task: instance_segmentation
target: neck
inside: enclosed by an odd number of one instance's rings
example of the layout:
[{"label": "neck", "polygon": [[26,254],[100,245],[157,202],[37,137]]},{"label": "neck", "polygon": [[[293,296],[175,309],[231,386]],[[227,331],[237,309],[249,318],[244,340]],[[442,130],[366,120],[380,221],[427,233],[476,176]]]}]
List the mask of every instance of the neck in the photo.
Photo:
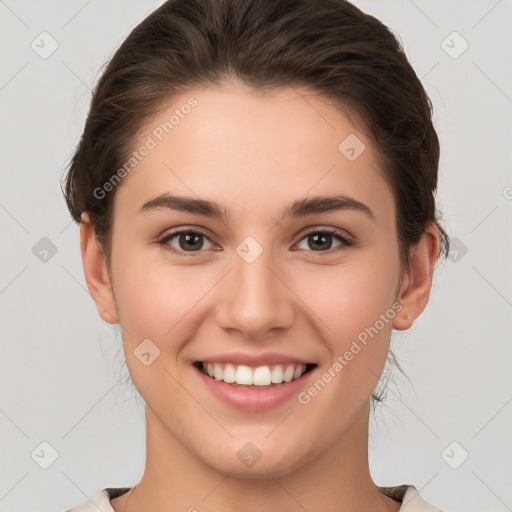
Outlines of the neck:
[{"label": "neck", "polygon": [[[268,473],[262,478],[239,478],[220,473],[203,462],[178,442],[146,405],[146,434],[147,442],[146,465],[143,477],[137,485],[136,490],[112,501],[115,511],[136,512],[143,510],[167,511],[182,510],[207,510],[211,512],[236,512],[242,510],[249,512],[268,510],[290,511],[299,509],[308,510],[320,510],[324,512],[357,511],[369,510],[387,512],[399,510],[400,504],[382,494],[372,480],[368,465],[368,407],[364,408],[348,431],[333,442],[330,448],[313,460],[294,471],[278,476]],[[126,496],[129,501],[129,508],[126,507]]]}]

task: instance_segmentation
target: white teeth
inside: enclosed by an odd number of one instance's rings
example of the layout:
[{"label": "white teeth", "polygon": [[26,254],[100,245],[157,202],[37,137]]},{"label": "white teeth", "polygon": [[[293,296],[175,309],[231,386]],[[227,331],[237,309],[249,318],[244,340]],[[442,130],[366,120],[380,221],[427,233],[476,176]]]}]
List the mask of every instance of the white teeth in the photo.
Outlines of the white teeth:
[{"label": "white teeth", "polygon": [[236,368],[235,380],[237,384],[246,385],[253,385],[253,372],[250,367],[241,365]]},{"label": "white teeth", "polygon": [[262,366],[255,369],[253,373],[253,384],[259,386],[265,386],[271,384],[271,372],[268,366]]},{"label": "white teeth", "polygon": [[219,364],[215,363],[214,364],[214,378],[219,381],[222,380],[223,376],[223,372],[222,368]]},{"label": "white teeth", "polygon": [[283,381],[283,371],[281,366],[277,364],[272,371],[271,376],[271,382],[274,383],[282,383]]},{"label": "white teeth", "polygon": [[236,379],[236,370],[233,364],[229,363],[225,365],[223,374],[223,378],[222,380],[227,383],[234,383]]},{"label": "white teeth", "polygon": [[303,371],[303,365],[301,365],[297,367],[294,372],[293,379],[297,379],[298,378],[302,375]]},{"label": "white teeth", "polygon": [[288,382],[292,381],[294,374],[294,367],[293,365],[289,365],[286,369],[284,373],[283,378],[284,382]]},{"label": "white teeth", "polygon": [[306,365],[302,364],[298,365],[294,364],[278,365],[271,367],[265,365],[254,368],[244,365],[235,365],[231,363],[202,363],[203,372],[218,381],[223,381],[227,383],[236,383],[242,385],[267,386],[271,384],[278,384],[290,382],[299,378],[306,372]]}]

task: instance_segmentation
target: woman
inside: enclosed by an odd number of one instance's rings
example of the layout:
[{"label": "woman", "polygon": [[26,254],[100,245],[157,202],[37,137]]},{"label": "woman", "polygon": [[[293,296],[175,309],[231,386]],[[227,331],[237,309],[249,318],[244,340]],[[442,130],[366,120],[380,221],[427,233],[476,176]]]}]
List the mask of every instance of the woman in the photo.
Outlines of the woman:
[{"label": "woman", "polygon": [[125,358],[134,384],[146,404],[147,455],[143,478],[132,488],[104,488],[92,501],[73,507],[72,512],[95,510],[122,512],[188,510],[424,511],[438,509],[426,503],[412,484],[385,488],[375,485],[368,468],[368,417],[376,386],[388,356],[392,329],[407,330],[427,306],[436,260],[448,251],[448,237],[440,224],[435,206],[439,153],[430,100],[397,41],[387,27],[345,0],[172,0],[163,4],[132,31],[109,63],[96,88],[82,138],[73,157],[65,183],[65,196],[72,216],[80,225],[82,258],[87,285],[103,321],[121,325]]}]

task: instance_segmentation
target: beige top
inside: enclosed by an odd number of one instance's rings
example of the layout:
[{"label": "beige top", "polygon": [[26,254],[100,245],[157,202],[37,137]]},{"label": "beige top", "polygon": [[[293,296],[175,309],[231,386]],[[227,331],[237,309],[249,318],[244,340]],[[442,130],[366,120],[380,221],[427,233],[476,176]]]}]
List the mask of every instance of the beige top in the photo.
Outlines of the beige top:
[{"label": "beige top", "polygon": [[[404,484],[399,486],[389,487],[379,487],[380,491],[403,504],[398,511],[411,512],[441,512],[443,511],[439,508],[429,504],[423,500],[418,491],[413,485]],[[66,511],[67,512],[115,512],[109,500],[115,498],[131,490],[128,488],[106,488],[99,492],[92,501],[84,502]]]}]

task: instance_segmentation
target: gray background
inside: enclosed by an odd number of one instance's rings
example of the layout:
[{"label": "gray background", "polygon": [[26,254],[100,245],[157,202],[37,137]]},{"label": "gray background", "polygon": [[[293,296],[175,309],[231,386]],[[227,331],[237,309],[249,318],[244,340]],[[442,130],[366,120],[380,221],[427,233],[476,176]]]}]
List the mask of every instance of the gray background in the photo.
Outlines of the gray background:
[{"label": "gray background", "polygon": [[[2,64],[0,69],[1,157],[0,220],[3,246],[0,285],[1,329],[0,386],[0,511],[60,511],[93,497],[103,487],[133,485],[141,477],[144,467],[145,445],[142,401],[126,383],[119,329],[102,322],[86,289],[79,249],[78,227],[71,221],[58,185],[81,132],[93,87],[101,68],[131,29],[162,2],[78,0],[64,2],[0,0]],[[415,484],[426,500],[451,511],[512,511],[511,437],[512,407],[510,322],[512,299],[510,220],[512,215],[511,139],[512,109],[511,1],[358,0],[353,3],[382,20],[400,36],[408,56],[433,101],[442,150],[438,199],[455,251],[437,269],[429,307],[409,331],[393,333],[394,348],[411,382],[397,376],[390,385],[387,402],[371,420],[370,461],[373,477],[379,485]],[[47,59],[37,53],[52,49],[47,31],[59,46]],[[51,462],[52,449],[41,442],[49,443],[59,456],[46,470],[40,466]]]}]

